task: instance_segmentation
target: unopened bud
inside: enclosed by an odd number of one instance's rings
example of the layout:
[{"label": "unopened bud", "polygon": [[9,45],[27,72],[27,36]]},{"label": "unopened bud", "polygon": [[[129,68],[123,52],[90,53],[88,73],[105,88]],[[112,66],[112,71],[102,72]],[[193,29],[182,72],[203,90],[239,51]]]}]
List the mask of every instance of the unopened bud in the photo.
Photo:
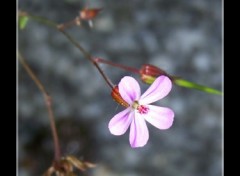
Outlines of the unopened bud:
[{"label": "unopened bud", "polygon": [[143,82],[148,84],[152,84],[156,78],[162,75],[168,76],[168,74],[163,70],[155,66],[148,64],[144,64],[141,68],[139,72],[141,76],[141,78]]},{"label": "unopened bud", "polygon": [[103,8],[99,8],[87,9],[88,8],[81,10],[80,13],[80,18],[84,20],[90,20],[94,19],[97,15],[102,9]]},{"label": "unopened bud", "polygon": [[125,107],[129,107],[129,105],[121,96],[119,92],[118,86],[115,86],[112,90],[111,95],[116,102]]}]

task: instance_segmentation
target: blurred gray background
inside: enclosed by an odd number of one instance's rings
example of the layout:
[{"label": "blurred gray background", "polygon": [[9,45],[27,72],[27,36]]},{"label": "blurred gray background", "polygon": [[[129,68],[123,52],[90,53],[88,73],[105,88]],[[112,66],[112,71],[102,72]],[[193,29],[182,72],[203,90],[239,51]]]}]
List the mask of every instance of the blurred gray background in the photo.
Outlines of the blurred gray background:
[{"label": "blurred gray background", "polygon": [[[113,101],[110,95],[110,90],[97,71],[83,56],[62,34],[47,26],[30,20],[25,30],[19,32],[19,49],[53,98],[53,106],[63,154],[72,154],[79,158],[97,163],[97,167],[89,172],[89,175],[98,176],[220,176],[222,172],[222,97],[175,86],[169,96],[156,104],[169,107],[175,111],[175,120],[173,125],[169,130],[161,131],[149,124],[150,138],[146,146],[142,148],[132,149],[129,144],[129,131],[123,136],[112,136],[108,129],[108,121],[123,108]],[[177,75],[189,80],[221,90],[223,80],[222,59],[222,2],[218,0],[96,0],[83,1],[79,0],[19,0],[19,9],[28,11],[33,14],[46,17],[59,23],[70,21],[78,15],[79,10],[86,6],[93,7],[103,7],[104,9],[94,21],[94,28],[90,29],[85,22],[83,27],[73,27],[67,30],[83,47],[93,55],[115,62],[138,68],[145,63],[153,64],[165,70],[171,74]],[[51,164],[53,157],[53,145],[48,116],[43,97],[33,82],[19,63],[18,108],[18,119],[19,129],[18,133],[19,171],[19,176],[41,175]],[[137,75],[102,64],[103,69],[116,85],[124,75],[131,75],[138,79]],[[147,89],[146,85],[141,84],[142,90]]]}]

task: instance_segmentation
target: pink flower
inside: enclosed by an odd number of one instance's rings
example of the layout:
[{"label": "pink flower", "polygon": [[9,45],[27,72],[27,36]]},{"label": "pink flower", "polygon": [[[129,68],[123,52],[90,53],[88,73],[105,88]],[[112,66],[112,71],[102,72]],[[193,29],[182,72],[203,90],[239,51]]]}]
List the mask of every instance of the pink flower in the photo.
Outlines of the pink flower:
[{"label": "pink flower", "polygon": [[147,121],[154,126],[162,130],[170,128],[172,125],[174,116],[174,112],[170,109],[165,107],[161,107],[149,104],[159,100],[165,97],[170,91],[172,87],[172,83],[170,79],[166,76],[162,76],[158,77],[146,91],[145,93],[141,95],[140,87],[137,81],[133,78],[129,76],[124,76],[126,77],[122,78],[118,86],[119,92],[121,96],[129,105],[126,109],[120,112],[113,117],[110,121],[108,126],[110,131],[113,135],[121,135],[125,133],[130,125],[130,133],[129,138],[130,144],[132,148],[143,147],[147,142],[149,138],[149,134],[147,126],[145,121]]}]

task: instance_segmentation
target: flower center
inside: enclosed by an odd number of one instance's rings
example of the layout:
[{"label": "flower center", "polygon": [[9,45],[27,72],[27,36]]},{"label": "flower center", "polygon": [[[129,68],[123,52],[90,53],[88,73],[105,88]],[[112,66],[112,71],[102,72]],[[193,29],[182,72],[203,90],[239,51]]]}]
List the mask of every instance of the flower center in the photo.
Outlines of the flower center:
[{"label": "flower center", "polygon": [[149,108],[147,106],[143,105],[138,105],[140,104],[136,101],[134,101],[134,103],[132,105],[133,108],[139,111],[138,112],[138,113],[143,114],[147,114],[149,110]]},{"label": "flower center", "polygon": [[143,105],[139,105],[137,108],[138,112],[141,114],[147,114],[149,110],[149,108],[148,107]]}]

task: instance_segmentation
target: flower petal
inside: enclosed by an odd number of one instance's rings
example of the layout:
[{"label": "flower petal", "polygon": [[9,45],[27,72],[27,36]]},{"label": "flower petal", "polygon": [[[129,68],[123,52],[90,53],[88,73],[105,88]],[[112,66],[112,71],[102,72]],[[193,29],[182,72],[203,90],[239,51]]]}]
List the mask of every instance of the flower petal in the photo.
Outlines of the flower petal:
[{"label": "flower petal", "polygon": [[145,121],[141,114],[137,113],[135,113],[135,117],[134,117],[130,127],[130,133],[129,138],[130,144],[132,148],[141,147],[143,147],[147,142],[149,138],[149,134],[147,126]]},{"label": "flower petal", "polygon": [[172,83],[170,79],[166,76],[159,76],[146,91],[141,97],[139,101],[140,104],[149,104],[151,103],[159,100],[166,96],[170,91],[172,87]]},{"label": "flower petal", "polygon": [[126,77],[122,78],[118,86],[120,95],[121,95],[124,100],[131,105],[133,101],[138,100],[141,94],[141,92],[140,87],[138,83],[134,78],[129,76],[124,76]]},{"label": "flower petal", "polygon": [[110,131],[113,135],[120,135],[124,134],[127,130],[132,120],[133,112],[132,113],[130,112],[131,110],[132,109],[128,108],[124,110],[115,115],[110,121],[108,127]]},{"label": "flower petal", "polygon": [[149,110],[147,114],[144,115],[145,120],[152,124],[154,126],[158,128],[164,130],[162,129],[167,129],[171,127],[173,123],[174,116],[174,112],[170,109],[165,107],[161,107],[152,105],[148,105]]}]

